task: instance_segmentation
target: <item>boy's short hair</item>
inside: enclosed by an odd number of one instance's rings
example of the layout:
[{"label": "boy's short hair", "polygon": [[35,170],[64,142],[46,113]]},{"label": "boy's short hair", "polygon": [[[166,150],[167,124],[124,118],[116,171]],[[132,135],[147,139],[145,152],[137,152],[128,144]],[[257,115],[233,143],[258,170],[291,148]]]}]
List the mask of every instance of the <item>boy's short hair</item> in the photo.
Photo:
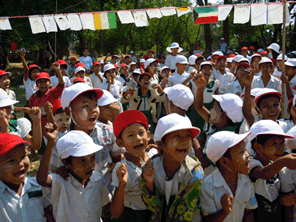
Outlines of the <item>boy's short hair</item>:
[{"label": "boy's short hair", "polygon": [[65,113],[64,109],[61,107],[57,109],[53,114],[55,117],[55,115]]},{"label": "boy's short hair", "polygon": [[259,98],[256,104],[259,109],[260,109],[260,105],[262,101],[262,100],[273,97],[277,97],[280,103],[280,97],[278,95],[274,94],[268,94],[266,95],[265,95]]}]

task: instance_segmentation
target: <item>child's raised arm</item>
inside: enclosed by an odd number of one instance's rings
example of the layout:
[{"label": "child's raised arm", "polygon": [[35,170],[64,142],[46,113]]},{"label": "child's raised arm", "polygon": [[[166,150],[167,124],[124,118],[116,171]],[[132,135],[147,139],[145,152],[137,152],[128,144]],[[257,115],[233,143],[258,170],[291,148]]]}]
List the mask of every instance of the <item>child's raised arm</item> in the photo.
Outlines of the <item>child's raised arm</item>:
[{"label": "child's raised arm", "polygon": [[253,74],[249,73],[245,73],[246,71],[243,74],[242,78],[243,82],[245,85],[245,92],[243,104],[243,112],[244,116],[247,121],[249,125],[250,128],[254,122],[254,117],[251,110],[252,105],[251,96],[251,87],[253,79]]},{"label": "child's raised arm", "polygon": [[9,117],[6,112],[7,111],[0,110],[0,132],[3,133],[9,133]]},{"label": "child's raised arm", "polygon": [[29,108],[28,113],[32,121],[32,136],[28,134],[26,137],[30,136],[29,137],[31,138],[25,138],[23,139],[27,139],[32,142],[32,144],[30,148],[34,150],[38,150],[41,148],[42,140],[42,136],[41,117],[41,111],[39,107],[31,107],[33,108]]},{"label": "child's raised arm", "polygon": [[54,124],[55,122],[55,120],[53,114],[53,108],[52,104],[48,101],[47,101],[44,106],[44,111],[46,112],[47,116],[47,122],[50,123]]},{"label": "child's raised arm", "polygon": [[29,70],[27,64],[25,60],[25,52],[21,50],[20,53],[21,62],[22,62],[24,70],[24,80],[27,81],[29,77]]},{"label": "child's raised arm", "polygon": [[108,53],[104,59],[104,64],[107,64],[108,63],[107,60],[110,55],[110,53]]},{"label": "child's raised arm", "polygon": [[190,74],[190,75],[187,79],[182,82],[182,84],[189,87],[188,83],[193,79],[196,77],[197,71],[192,71]]},{"label": "child's raised arm", "polygon": [[58,132],[58,128],[57,124],[47,124],[44,128],[43,133],[46,138],[47,138],[48,142],[48,143],[41,161],[40,166],[37,173],[37,182],[42,186],[51,188],[52,184],[52,179],[50,175],[49,177],[50,162],[52,154],[53,149],[56,143],[57,136]]},{"label": "child's raised arm", "polygon": [[53,62],[53,67],[55,71],[57,74],[57,75],[59,82],[60,85],[64,85],[65,84],[63,78],[63,76],[60,69],[60,64],[56,62],[54,64]]}]

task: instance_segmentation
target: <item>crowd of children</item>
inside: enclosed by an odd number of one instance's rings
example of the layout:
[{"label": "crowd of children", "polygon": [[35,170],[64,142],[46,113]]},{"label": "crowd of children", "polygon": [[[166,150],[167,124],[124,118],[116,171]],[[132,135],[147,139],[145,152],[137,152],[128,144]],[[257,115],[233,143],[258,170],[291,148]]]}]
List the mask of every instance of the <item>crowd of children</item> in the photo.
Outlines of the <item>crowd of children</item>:
[{"label": "crowd of children", "polygon": [[[18,106],[18,96],[10,88],[11,73],[0,69],[0,221],[63,221],[146,222],[225,221],[229,222],[252,221],[296,221],[296,76],[296,58],[285,58],[285,74],[282,65],[283,58],[278,44],[274,43],[268,47],[269,53],[262,50],[255,51],[255,47],[242,47],[240,52],[227,55],[220,51],[213,52],[206,60],[201,53],[187,57],[181,54],[183,49],[175,42],[166,48],[170,55],[160,54],[160,60],[155,58],[155,51],[149,50],[144,58],[137,58],[132,50],[131,55],[113,54],[109,62],[110,53],[101,61],[89,56],[86,48],[79,62],[75,56],[69,56],[68,61],[58,60],[52,64],[52,70],[55,74],[51,76],[35,64],[28,65],[23,50],[20,55],[24,70],[23,80],[26,102],[23,108]],[[30,177],[28,151],[41,160],[36,177]],[[23,113],[25,118],[17,118],[17,113]]]}]

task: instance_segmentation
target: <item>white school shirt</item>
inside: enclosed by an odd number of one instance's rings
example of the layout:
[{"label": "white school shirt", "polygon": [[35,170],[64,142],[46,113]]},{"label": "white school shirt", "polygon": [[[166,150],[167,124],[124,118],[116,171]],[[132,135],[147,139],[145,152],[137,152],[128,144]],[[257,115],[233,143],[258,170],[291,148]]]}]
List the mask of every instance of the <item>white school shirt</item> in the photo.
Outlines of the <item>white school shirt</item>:
[{"label": "white school shirt", "polygon": [[269,88],[277,90],[279,92],[281,92],[281,80],[280,80],[276,78],[271,75],[270,76],[270,80],[266,87],[264,85],[261,77],[263,76],[254,76],[253,81],[251,87],[251,89],[258,88]]},{"label": "white school shirt", "polygon": [[136,56],[131,56],[131,62],[137,62],[137,60]]},{"label": "white school shirt", "polygon": [[186,72],[190,74],[191,74],[192,71],[196,71],[197,72],[196,68],[192,66],[189,66],[189,67]]},{"label": "white school shirt", "polygon": [[283,72],[281,72],[276,68],[274,72],[273,71],[273,76],[279,79],[281,79],[282,73]]},{"label": "white school shirt", "polygon": [[93,222],[97,222],[101,221],[101,210],[103,206],[109,202],[108,191],[106,187],[103,182],[102,177],[99,173],[94,171],[86,187],[85,187],[70,174],[67,181],[57,174],[50,174],[52,181],[52,188],[43,187],[44,196],[49,199],[52,205],[53,209],[53,214],[56,222],[71,222],[76,221]]},{"label": "white school shirt", "polygon": [[252,210],[257,208],[258,206],[255,196],[254,185],[251,181],[247,175],[238,174],[237,188],[234,196],[232,192],[219,170],[217,169],[204,179],[201,189],[201,197],[200,201],[201,211],[204,216],[208,216],[209,215],[217,212],[222,209],[221,201],[221,197],[225,194],[232,195],[234,198],[232,202],[232,211],[228,215],[224,221],[225,222],[238,222],[243,221],[244,214],[244,210],[248,209]]},{"label": "white school shirt", "polygon": [[[219,80],[210,80],[209,84],[210,83],[214,81],[214,83],[212,87],[213,88],[208,88],[207,86],[205,87],[203,95],[203,99],[204,103],[210,103],[215,99],[211,96],[215,94],[215,93],[219,88],[220,83]],[[195,98],[197,93],[198,88],[194,81],[192,79],[191,81],[192,91],[194,95]]]},{"label": "white school shirt", "polygon": [[175,62],[176,56],[169,55],[166,59],[165,62],[165,66],[167,66],[173,70],[177,70],[176,64]]},{"label": "white school shirt", "polygon": [[119,77],[117,81],[119,81],[120,82],[122,86],[127,86],[128,88],[132,87],[132,81],[133,83],[132,79],[132,77],[128,83],[125,78],[126,77],[122,77],[120,73],[119,76]]},{"label": "white school shirt", "polygon": [[16,96],[14,91],[10,90],[8,90],[8,95],[9,99],[14,100],[16,100]]},{"label": "white school shirt", "polygon": [[30,222],[34,221],[39,222],[46,222],[47,220],[45,216],[44,209],[50,204],[48,200],[46,200],[42,194],[42,187],[37,183],[36,178],[30,177],[26,177],[24,183],[20,197],[15,191],[14,191],[7,186],[0,180],[0,221],[15,222]]},{"label": "white school shirt", "polygon": [[[117,188],[119,187],[119,183],[120,183],[116,173],[117,169],[121,166],[122,162],[127,164],[128,179],[125,189],[125,201],[124,206],[135,210],[145,210],[147,209],[141,197],[143,192],[140,186],[141,182],[142,168],[139,167],[132,162],[129,161],[124,158],[120,163],[117,163],[113,170],[112,175],[112,181],[111,185]],[[152,149],[147,153],[150,158],[154,155],[157,154],[157,150],[155,149]]]},{"label": "white school shirt", "polygon": [[176,71],[173,76],[169,76],[168,79],[168,86],[171,87],[177,84],[182,84],[182,82],[184,82],[190,75],[189,73],[185,72],[181,75]]},{"label": "white school shirt", "polygon": [[[290,115],[287,110],[288,108],[289,98],[288,100],[287,94],[286,85],[284,85],[285,89],[285,95],[284,116],[285,119],[289,119],[290,117]],[[296,74],[291,80],[290,82],[289,80],[289,84],[293,95],[295,95],[296,93]]]},{"label": "white school shirt", "polygon": [[[57,85],[58,83],[59,85],[59,81],[57,77],[56,76],[52,76],[51,78],[50,76],[51,82],[51,86],[53,86],[53,87]],[[72,83],[71,83],[69,78],[67,76],[63,76],[63,80],[65,84],[66,87],[68,87],[72,85]]]},{"label": "white school shirt", "polygon": [[89,56],[83,57],[85,56],[81,56],[80,58],[80,62],[84,64],[86,69],[86,71],[88,71],[92,65],[92,58]]},{"label": "white school shirt", "polygon": [[[54,170],[59,167],[62,166],[63,166],[63,164],[59,154],[58,153],[56,146],[57,145],[55,145],[53,150],[50,162],[50,171]],[[60,131],[58,131],[58,133],[56,141],[57,141],[69,131],[65,131],[64,133]],[[44,136],[45,143],[47,144],[47,140]]]},{"label": "white school shirt", "polygon": [[35,81],[34,81],[29,78],[28,78],[26,82],[23,78],[23,80],[25,87],[26,96],[26,100],[29,100],[32,94],[34,94],[38,89],[38,88]]},{"label": "white school shirt", "polygon": [[[102,83],[99,77],[94,73],[90,76],[90,78],[94,88],[100,88],[102,84]],[[104,73],[99,73],[99,74],[102,78],[104,83],[104,81],[105,77],[104,79],[103,74]]]},{"label": "white school shirt", "polygon": [[219,91],[220,95],[223,94],[225,94],[227,92],[227,88],[228,84],[229,84],[234,81],[234,75],[226,70],[225,74],[222,75],[220,71],[218,70],[217,70],[212,74],[215,79],[218,79],[221,85],[219,87]]},{"label": "white school shirt", "polygon": [[[93,87],[92,82],[90,78],[85,76],[84,79],[85,83],[89,85],[91,87]],[[78,77],[75,76],[70,79],[71,84],[73,84],[73,81]]]},{"label": "white school shirt", "polygon": [[[110,92],[118,102],[119,103],[121,104],[120,98],[120,94],[122,90],[123,85],[122,87],[121,81],[120,83],[119,81],[115,79],[114,81],[115,81],[113,85],[110,86]],[[105,82],[101,85],[101,89],[108,90],[108,84],[109,83]]]},{"label": "white school shirt", "polygon": [[240,96],[245,93],[245,86],[242,90],[242,88],[238,80],[235,81],[230,83],[229,83],[227,87],[227,93],[230,93],[235,94],[239,96]]}]

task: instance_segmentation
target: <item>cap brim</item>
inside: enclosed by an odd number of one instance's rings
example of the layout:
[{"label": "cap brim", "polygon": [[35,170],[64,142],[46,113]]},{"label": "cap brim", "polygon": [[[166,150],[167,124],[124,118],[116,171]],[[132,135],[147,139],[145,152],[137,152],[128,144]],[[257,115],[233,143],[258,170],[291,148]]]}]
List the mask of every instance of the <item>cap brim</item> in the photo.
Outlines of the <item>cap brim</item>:
[{"label": "cap brim", "polygon": [[255,99],[255,104],[257,105],[258,100],[262,97],[266,95],[271,94],[278,95],[281,99],[281,93],[279,92],[268,92],[264,93],[259,96]]},{"label": "cap brim", "polygon": [[[166,50],[171,53],[172,52],[171,48],[172,49],[171,47],[167,47]],[[179,48],[178,51],[178,53],[184,50],[182,49],[184,48],[178,47],[175,48]]]},{"label": "cap brim", "polygon": [[17,146],[21,144],[27,145],[27,146],[31,145],[31,142],[27,141],[19,142],[21,141],[15,141],[11,143],[10,143],[8,147],[6,145],[5,149],[4,147],[5,151],[2,151],[1,155],[8,153],[8,152]]},{"label": "cap brim", "polygon": [[80,157],[86,156],[92,154],[96,153],[98,151],[102,150],[103,148],[102,146],[95,144],[94,144],[90,146],[89,144],[84,144],[86,145],[82,146],[78,149],[76,149],[71,152],[69,152],[69,156]]},{"label": "cap brim", "polygon": [[103,101],[102,102],[98,101],[98,106],[105,106],[116,102],[118,101],[114,98],[109,98]]},{"label": "cap brim", "polygon": [[18,101],[17,101],[9,99],[3,99],[5,100],[0,100],[0,106],[1,108],[4,107],[10,106],[15,104],[20,102]]},{"label": "cap brim", "polygon": [[183,126],[185,125],[178,124],[180,125],[176,125],[172,127],[168,130],[164,132],[160,139],[160,140],[166,135],[172,132],[180,130],[190,130],[193,138],[196,138],[200,133],[200,129],[196,127],[192,127],[188,128]]},{"label": "cap brim", "polygon": [[253,134],[249,136],[250,141],[251,141],[258,136],[263,135],[270,135],[279,136],[283,136],[284,138],[288,138],[293,139],[294,137],[290,135],[285,134],[284,132],[282,133],[281,133],[278,131],[271,131],[262,133],[254,134]]}]

